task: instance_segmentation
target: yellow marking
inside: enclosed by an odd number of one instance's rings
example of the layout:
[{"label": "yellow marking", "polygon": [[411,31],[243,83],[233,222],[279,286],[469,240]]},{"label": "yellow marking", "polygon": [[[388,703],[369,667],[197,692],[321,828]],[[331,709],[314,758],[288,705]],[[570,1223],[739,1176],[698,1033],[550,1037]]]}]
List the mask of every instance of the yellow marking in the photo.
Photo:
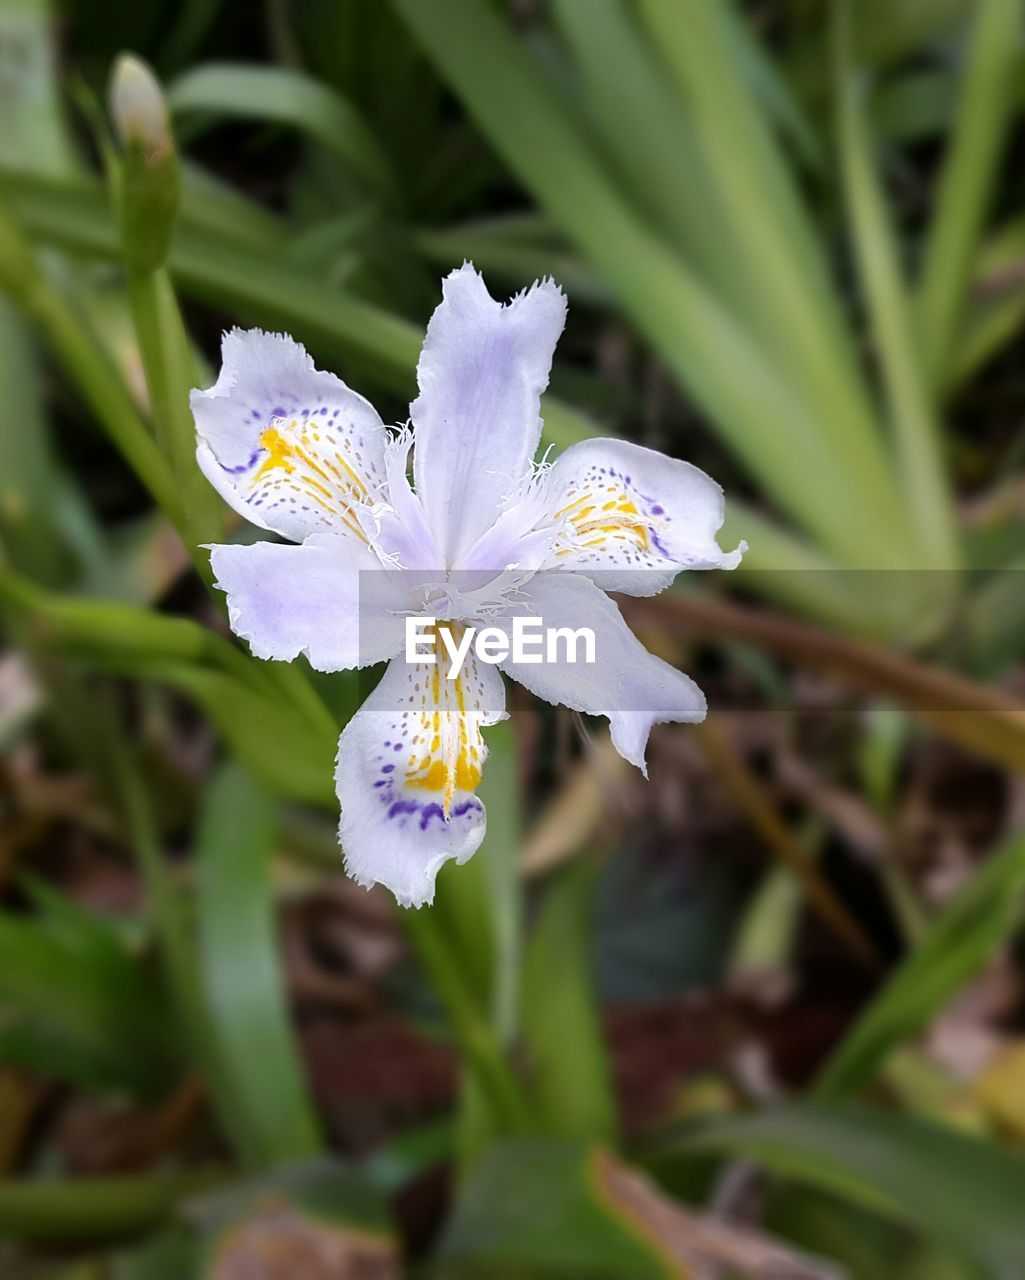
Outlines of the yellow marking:
[{"label": "yellow marking", "polygon": [[410,756],[404,781],[407,787],[426,790],[439,795],[445,817],[449,817],[456,790],[473,791],[481,780],[480,758],[484,748],[478,725],[467,715],[465,689],[462,674],[450,680],[441,677],[440,664],[446,653],[442,636],[443,629],[457,645],[462,637],[462,626],[444,621],[432,627],[438,661],[432,671],[428,694],[434,705],[433,713],[426,708],[420,713],[426,741],[428,728],[433,729],[428,753],[419,758],[415,753]]},{"label": "yellow marking", "polygon": [[[328,484],[322,484],[312,476],[301,472],[296,478],[301,481],[309,497],[328,513],[339,518],[364,544],[367,540],[358,522],[350,516],[354,504],[347,491],[351,488],[359,501],[366,497],[367,490],[359,476],[338,452],[335,457],[352,479],[347,480],[335,467],[331,468],[342,483],[338,485],[310,454],[298,444],[286,438],[277,428],[272,426],[264,430],[259,437],[259,445],[267,451],[267,456],[252,477],[251,488],[275,469],[282,468],[288,476],[296,472],[298,460]],[[287,430],[297,433],[302,432],[297,419],[292,419]],[[316,432],[311,432],[314,438],[320,440]],[[302,492],[294,484],[295,492]]]},{"label": "yellow marking", "polygon": [[366,488],[363,482],[357,473],[348,463],[342,455],[336,452],[334,457],[349,474],[354,485],[358,493],[363,497],[366,493]]},{"label": "yellow marking", "polygon": [[263,462],[253,478],[254,482],[266,473],[278,466],[283,466],[287,473],[292,473],[295,464],[291,462],[292,448],[276,428],[272,427],[265,430],[259,438],[259,442],[262,447],[268,450],[268,456]]},{"label": "yellow marking", "polygon": [[309,487],[318,491],[327,498],[334,500],[337,495],[334,491],[326,487],[310,477],[302,477],[303,483]]},{"label": "yellow marking", "polygon": [[590,495],[585,494],[566,505],[555,512],[555,518],[565,514],[582,503],[587,501]]},{"label": "yellow marking", "polygon": [[[623,538],[633,538],[639,549],[647,551],[649,547],[649,535],[647,526],[625,488],[609,485],[605,491],[616,495],[597,509],[590,492],[585,494],[565,506],[556,515],[566,515],[578,539],[587,539],[577,544],[583,548],[591,548],[606,545],[606,535],[618,535]],[[565,547],[555,552],[556,556],[572,555],[574,547]],[[597,533],[599,537],[588,537]]]}]

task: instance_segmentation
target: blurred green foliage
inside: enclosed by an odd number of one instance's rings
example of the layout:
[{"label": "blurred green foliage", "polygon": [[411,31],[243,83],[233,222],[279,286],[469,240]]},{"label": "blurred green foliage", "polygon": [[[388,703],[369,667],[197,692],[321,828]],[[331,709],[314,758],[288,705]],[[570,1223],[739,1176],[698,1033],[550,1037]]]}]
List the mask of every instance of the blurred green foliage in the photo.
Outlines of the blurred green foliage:
[{"label": "blurred green foliage", "polygon": [[[6,879],[0,914],[0,1068],[141,1108],[198,1095],[213,1141],[169,1146],[134,1176],[69,1170],[43,1141],[7,1153],[0,1188],[0,1238],[41,1246],[77,1244],[80,1255],[34,1255],[55,1277],[227,1277],[278,1248],[309,1276],[398,1275],[402,1255],[425,1276],[645,1276],[759,1272],[773,1248],[796,1275],[907,1276],[1025,1278],[1025,1162],[1000,1126],[902,1114],[884,1068],[1014,937],[1022,924],[1023,844],[1013,833],[936,917],[892,861],[867,873],[905,930],[904,951],[811,1082],[782,1106],[730,1087],[678,1098],[644,1143],[627,1132],[596,976],[604,923],[641,987],[675,982],[688,947],[704,949],[703,977],[729,964],[737,887],[701,896],[705,930],[651,878],[636,892],[597,822],[554,843],[576,859],[528,895],[519,853],[538,813],[509,724],[489,731],[488,843],[467,867],[445,869],[435,906],[399,920],[428,985],[405,1006],[456,1048],[461,1078],[454,1115],[391,1135],[362,1161],[329,1152],[329,1131],[296,1042],[278,925],[288,866],[322,869],[335,804],[330,770],[339,728],[358,703],[359,680],[255,661],[226,636],[201,543],[240,535],[194,466],[188,388],[206,382],[217,329],[229,321],[289,330],[401,421],[440,271],[468,257],[508,292],[550,272],[575,304],[568,350],[544,405],[545,439],[559,448],[598,431],[646,437],[647,405],[597,366],[594,349],[617,342],[671,383],[678,411],[658,443],[685,456],[708,455],[730,479],[729,537],[750,541],[736,587],[843,636],[905,651],[901,660],[818,642],[829,660],[955,740],[1014,765],[1025,740],[1020,703],[917,665],[921,658],[1003,678],[1024,655],[1017,575],[1025,556],[1021,380],[994,380],[1014,427],[993,445],[973,438],[977,388],[1014,359],[1025,323],[1025,245],[1020,168],[1025,22],[1022,0],[792,0],[747,6],[716,0],[269,0],[263,5],[0,2],[0,612],[28,711],[0,711],[0,742],[93,778],[102,837],[133,857],[141,898],[127,914],[98,914],[32,864]],[[822,903],[824,833],[812,824],[785,837],[732,953],[736,971],[793,964],[802,886]],[[851,766],[860,801],[887,831],[914,734],[907,716],[881,704],[859,732]],[[125,49],[148,60],[165,89],[168,127],[159,160],[104,118],[109,76]],[[182,698],[217,738],[225,760],[168,784],[142,726],[170,718]],[[762,1170],[767,1238],[704,1213],[711,1186],[754,1164]],[[426,1241],[400,1241],[395,1196],[443,1161],[456,1173]],[[786,718],[787,685],[743,637],[718,653]],[[737,791],[745,819],[764,832],[766,799],[754,778]],[[963,500],[983,473],[982,515]],[[29,1254],[0,1256],[12,1276]]]}]

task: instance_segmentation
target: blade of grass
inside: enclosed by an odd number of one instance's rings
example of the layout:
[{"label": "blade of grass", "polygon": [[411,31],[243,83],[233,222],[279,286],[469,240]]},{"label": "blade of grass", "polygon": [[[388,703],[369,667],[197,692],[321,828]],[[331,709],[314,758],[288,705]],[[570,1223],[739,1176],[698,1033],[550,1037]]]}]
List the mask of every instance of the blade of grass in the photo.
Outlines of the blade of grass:
[{"label": "blade of grass", "polygon": [[209,118],[247,118],[293,126],[308,134],[340,157],[354,175],[374,191],[394,201],[398,190],[388,157],[356,107],[335,90],[294,68],[227,62],[211,62],[190,69],[170,85],[169,104],[175,117],[200,115]]},{"label": "blade of grass", "polygon": [[617,1111],[592,972],[592,950],[589,924],[593,885],[593,868],[582,863],[561,874],[547,892],[525,953],[523,983],[523,1021],[533,1080],[546,1133],[592,1140],[613,1140],[617,1129]]},{"label": "blade of grass", "polygon": [[746,77],[769,118],[776,126],[782,139],[790,143],[793,150],[808,169],[820,173],[825,169],[826,157],[824,143],[810,115],[794,93],[791,83],[749,21],[742,20],[731,23],[731,30]]},{"label": "blade of grass", "polygon": [[89,928],[72,932],[56,925],[51,912],[45,911],[23,919],[5,911],[0,914],[0,998],[4,1007],[4,1026],[0,1036],[0,1059],[23,1062],[18,1050],[45,1043],[48,1060],[23,1064],[91,1088],[126,1089],[147,1098],[170,1086],[178,1063],[159,1002],[159,992],[113,930],[98,920],[88,920]]},{"label": "blade of grass", "polygon": [[0,1181],[0,1237],[8,1239],[82,1243],[132,1236],[151,1230],[167,1219],[178,1202],[218,1181],[223,1176],[212,1171],[138,1176],[76,1178],[65,1180]]},{"label": "blade of grass", "polygon": [[853,1094],[870,1083],[888,1053],[924,1027],[984,965],[999,946],[1010,938],[1025,916],[1025,836],[1019,834],[991,856],[961,892],[929,926],[921,941],[849,1030],[816,1079],[815,1093],[824,1098]]},{"label": "blade of grass", "polygon": [[942,386],[964,299],[985,214],[990,201],[1004,140],[1011,121],[1013,75],[1018,64],[1021,31],[1025,15],[1021,0],[979,0],[974,7],[968,57],[952,140],[936,199],[936,209],[927,239],[919,308],[923,357],[927,377],[934,392]]},{"label": "blade of grass", "polygon": [[[663,68],[645,43],[622,0],[556,0],[552,14],[574,58],[590,114],[612,164],[622,174],[626,190],[639,201],[639,207],[699,269],[707,282],[740,313],[760,298],[720,230],[725,213],[712,186],[694,126]],[[609,66],[616,66],[616,75],[609,76]]]},{"label": "blade of grass", "polygon": [[655,1162],[668,1170],[674,1157],[716,1154],[752,1160],[772,1171],[908,1226],[949,1250],[956,1259],[973,1267],[973,1278],[1019,1277],[1025,1273],[1025,1234],[1021,1229],[1021,1199],[1025,1178],[1025,1161],[1018,1155],[913,1117],[847,1103],[803,1103],[752,1114],[707,1121],[685,1129],[654,1153]]},{"label": "blade of grass", "polygon": [[[856,564],[908,562],[907,526],[879,440],[871,431],[825,432],[826,415],[817,419],[698,279],[639,223],[615,192],[545,82],[533,72],[513,34],[492,9],[466,0],[437,0],[429,12],[412,0],[397,0],[398,10],[499,151],[556,221],[602,272],[637,325],[706,410],[729,443],[770,493],[839,555]],[[795,483],[794,456],[802,458],[801,484]]]},{"label": "blade of grass", "polygon": [[891,227],[874,168],[861,98],[863,90],[851,63],[848,7],[842,2],[834,6],[834,50],[840,153],[850,220],[876,337],[876,349],[884,378],[903,484],[918,533],[925,565],[948,570],[960,562],[952,503],[941,454],[941,437],[919,361],[911,308],[906,298]]},{"label": "blade of grass", "polygon": [[969,297],[944,375],[943,392],[948,395],[957,391],[990,359],[1006,346],[1025,322],[1025,216],[1012,218],[994,231],[980,248],[975,262]]},{"label": "blade of grass", "polygon": [[206,793],[197,840],[197,901],[199,966],[210,1026],[211,1054],[207,1064],[209,1086],[222,1122],[241,1159],[251,1168],[310,1157],[322,1149],[318,1126],[302,1073],[288,1018],[273,915],[272,861],[276,819],[275,805],[266,791],[235,765],[227,765],[214,777]]},{"label": "blade of grass", "polygon": [[640,10],[653,39],[676,78],[685,101],[691,102],[711,180],[719,193],[730,232],[729,243],[746,267],[749,283],[772,303],[777,340],[772,349],[786,356],[791,379],[804,388],[820,419],[819,428],[851,464],[856,481],[871,471],[879,444],[877,424],[854,358],[854,352],[810,222],[800,202],[782,156],[745,77],[741,47],[751,38],[736,31],[739,20],[731,0],[689,0],[684,6],[673,0],[641,0]]},{"label": "blade of grass", "polygon": [[7,554],[17,568],[50,585],[57,585],[69,569],[69,558],[60,537],[54,503],[58,472],[49,423],[42,399],[42,378],[32,336],[17,311],[7,299],[0,299],[0,385],[4,385],[7,407],[0,424],[0,536]]},{"label": "blade of grass", "polygon": [[[7,552],[22,569],[55,586],[68,567],[56,524],[53,497],[57,472],[33,337],[8,301],[0,299],[0,385],[4,386],[7,408],[0,430],[0,529]],[[54,18],[47,3],[27,4],[6,2],[0,5],[0,62],[4,67],[4,120],[0,135],[0,162],[58,175],[72,167],[72,159],[61,117],[54,35]]]}]

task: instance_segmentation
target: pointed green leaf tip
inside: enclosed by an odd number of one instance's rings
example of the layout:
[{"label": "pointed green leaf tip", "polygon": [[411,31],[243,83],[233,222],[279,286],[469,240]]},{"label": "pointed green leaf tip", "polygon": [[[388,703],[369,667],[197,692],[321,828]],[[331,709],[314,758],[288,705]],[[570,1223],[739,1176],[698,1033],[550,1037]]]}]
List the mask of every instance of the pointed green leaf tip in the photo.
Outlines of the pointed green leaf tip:
[{"label": "pointed green leaf tip", "polygon": [[180,197],[179,165],[162,87],[150,68],[132,54],[122,54],[113,66],[108,95],[110,115],[122,149],[114,185],[125,262],[130,270],[144,275],[164,265]]}]

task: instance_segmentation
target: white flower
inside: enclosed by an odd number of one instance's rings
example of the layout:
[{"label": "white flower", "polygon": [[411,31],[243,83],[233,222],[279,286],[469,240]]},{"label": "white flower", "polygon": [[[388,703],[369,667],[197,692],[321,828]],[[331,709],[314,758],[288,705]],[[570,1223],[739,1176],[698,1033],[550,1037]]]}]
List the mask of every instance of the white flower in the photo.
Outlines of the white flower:
[{"label": "white flower", "polygon": [[[502,625],[520,613],[541,618],[547,627],[590,627],[596,638],[596,664],[502,662],[505,672],[547,701],[608,717],[616,749],[642,770],[649,729],[654,722],[697,722],[705,716],[704,696],[691,680],[642,648],[603,589],[644,596],[663,590],[682,568],[736,567],[743,549],[726,554],[715,543],[724,508],[721,488],[697,468],[629,442],[593,439],[567,449],[549,468],[533,464],[541,433],[539,405],[567,307],[556,284],[545,279],[504,306],[493,301],[475,268],[466,263],[444,280],[442,301],[430,321],[418,368],[419,395],[410,410],[413,431],[390,432],[369,403],[332,375],[316,370],[304,349],[287,336],[235,330],[224,337],[222,371],[211,390],[193,393],[200,467],[225,500],[251,522],[292,540],[211,548],[218,586],[227,593],[231,625],[258,657],[288,661],[304,652],[314,667],[329,672],[389,660],[383,678],[340,736],[336,774],[346,871],[362,884],[383,883],[404,906],[432,901],[436,872],[448,858],[465,863],[484,839],[485,811],[475,792],[487,752],[481,729],[506,717],[499,669],[469,655],[457,679],[447,679],[443,667],[404,661],[405,617],[436,616],[457,635],[463,624]],[[407,476],[407,458],[414,439],[413,488]]]}]

